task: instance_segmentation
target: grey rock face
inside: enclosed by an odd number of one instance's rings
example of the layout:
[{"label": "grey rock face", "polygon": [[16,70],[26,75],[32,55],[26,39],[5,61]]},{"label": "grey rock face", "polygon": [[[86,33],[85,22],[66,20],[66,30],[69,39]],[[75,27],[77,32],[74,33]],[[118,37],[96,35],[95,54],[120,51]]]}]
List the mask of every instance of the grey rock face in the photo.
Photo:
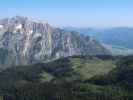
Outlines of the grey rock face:
[{"label": "grey rock face", "polygon": [[76,32],[66,32],[62,30],[52,27],[47,23],[45,23],[38,21],[32,20],[26,17],[15,16],[17,17],[2,19],[0,21],[0,48],[5,49],[11,52],[13,52],[9,55],[12,56],[12,60],[16,65],[23,64],[29,64],[41,62],[44,62],[56,59],[63,57],[75,55],[100,55],[109,54],[109,51],[105,49],[101,44],[96,41],[88,37],[83,36]]}]

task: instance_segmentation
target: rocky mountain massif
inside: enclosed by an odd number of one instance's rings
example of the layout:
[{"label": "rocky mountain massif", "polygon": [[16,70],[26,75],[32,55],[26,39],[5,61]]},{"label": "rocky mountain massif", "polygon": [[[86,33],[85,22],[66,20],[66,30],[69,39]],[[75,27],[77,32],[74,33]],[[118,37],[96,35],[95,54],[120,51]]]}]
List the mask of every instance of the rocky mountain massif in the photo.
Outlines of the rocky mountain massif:
[{"label": "rocky mountain massif", "polygon": [[51,26],[47,23],[35,20],[25,17],[16,16],[16,17],[1,19],[0,22],[0,64],[3,65],[18,65],[31,64],[41,62],[45,62],[49,61],[63,57],[75,55],[107,55],[111,53],[103,47],[100,43],[89,37],[83,36],[76,32],[65,32],[65,31]]}]

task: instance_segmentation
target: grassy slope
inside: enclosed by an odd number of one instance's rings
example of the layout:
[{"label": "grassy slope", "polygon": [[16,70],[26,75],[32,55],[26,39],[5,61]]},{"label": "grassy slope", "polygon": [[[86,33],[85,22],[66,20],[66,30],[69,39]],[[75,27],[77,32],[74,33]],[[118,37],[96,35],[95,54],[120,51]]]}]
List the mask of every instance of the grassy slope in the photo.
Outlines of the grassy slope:
[{"label": "grassy slope", "polygon": [[72,64],[72,67],[76,73],[77,72],[81,77],[81,79],[88,79],[96,75],[102,75],[107,73],[111,70],[116,67],[112,60],[102,60],[95,57],[94,57],[90,59],[78,58],[73,58],[70,60]]}]

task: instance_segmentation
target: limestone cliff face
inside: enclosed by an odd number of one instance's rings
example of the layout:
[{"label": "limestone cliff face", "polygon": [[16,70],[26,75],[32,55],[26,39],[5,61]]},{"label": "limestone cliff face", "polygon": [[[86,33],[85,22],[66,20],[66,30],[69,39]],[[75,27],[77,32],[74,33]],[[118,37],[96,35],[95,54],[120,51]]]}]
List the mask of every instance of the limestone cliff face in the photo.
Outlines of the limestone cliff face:
[{"label": "limestone cliff face", "polygon": [[[1,49],[5,49],[8,51],[13,52],[10,54],[11,58],[11,62],[18,65],[19,64],[29,64],[41,62],[44,62],[56,59],[63,57],[75,55],[98,55],[109,54],[109,51],[105,49],[101,44],[96,41],[88,37],[83,36],[76,32],[66,32],[60,29],[59,29],[52,27],[47,23],[42,22],[29,19],[30,18],[17,16],[16,17],[3,19],[0,20],[0,51],[1,53]],[[5,56],[9,59],[8,55]]]}]

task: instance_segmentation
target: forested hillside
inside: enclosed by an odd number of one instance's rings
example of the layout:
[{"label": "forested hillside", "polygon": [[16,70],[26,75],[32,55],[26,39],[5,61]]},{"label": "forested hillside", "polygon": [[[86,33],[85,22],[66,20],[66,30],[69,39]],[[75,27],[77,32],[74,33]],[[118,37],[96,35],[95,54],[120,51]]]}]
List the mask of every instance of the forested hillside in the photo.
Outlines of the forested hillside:
[{"label": "forested hillside", "polygon": [[133,91],[132,87],[133,81],[133,71],[132,69],[133,65],[132,56],[124,57],[116,56],[118,57],[108,56],[72,56],[74,57],[69,57],[60,59],[52,62],[46,63],[42,63],[34,65],[26,66],[14,66],[5,70],[0,73],[0,94],[2,99],[7,100],[133,100]]}]

